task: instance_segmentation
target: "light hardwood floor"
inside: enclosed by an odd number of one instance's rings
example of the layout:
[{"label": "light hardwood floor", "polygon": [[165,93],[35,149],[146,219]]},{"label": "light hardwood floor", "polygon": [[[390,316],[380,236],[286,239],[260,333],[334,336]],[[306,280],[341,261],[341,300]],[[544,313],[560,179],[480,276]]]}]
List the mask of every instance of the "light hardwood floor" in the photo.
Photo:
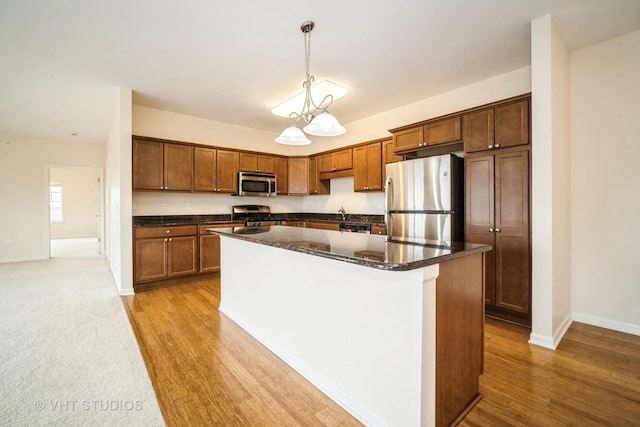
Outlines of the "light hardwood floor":
[{"label": "light hardwood floor", "polygon": [[[174,426],[222,425],[228,426],[348,426],[361,424],[217,310],[220,296],[218,279],[141,292],[123,299],[140,346],[167,425]],[[556,352],[527,344],[529,329],[487,318],[485,344],[485,373],[481,378],[481,391],[484,397],[462,422],[464,426],[640,426],[640,338],[574,322]]]}]

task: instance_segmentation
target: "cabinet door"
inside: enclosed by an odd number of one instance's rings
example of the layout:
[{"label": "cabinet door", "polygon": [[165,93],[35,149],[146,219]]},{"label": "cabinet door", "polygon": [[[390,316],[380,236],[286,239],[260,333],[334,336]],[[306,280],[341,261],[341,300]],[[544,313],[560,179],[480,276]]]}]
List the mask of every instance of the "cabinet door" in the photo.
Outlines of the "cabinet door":
[{"label": "cabinet door", "polygon": [[216,188],[216,151],[217,150],[199,147],[194,148],[194,191],[200,191],[213,192]]},{"label": "cabinet door", "polygon": [[529,165],[528,150],[514,152],[495,155],[495,210],[496,248],[495,252],[496,274],[496,306],[510,310],[526,314],[530,313],[530,270],[529,207]]},{"label": "cabinet door", "polygon": [[199,271],[203,273],[216,272],[220,271],[220,239],[219,235],[207,234],[199,237],[200,246],[199,250],[200,262],[200,267]]},{"label": "cabinet door", "polygon": [[403,160],[403,157],[395,153],[394,150],[393,140],[389,140],[382,143],[383,167],[383,174],[385,173],[384,169],[384,165],[394,162],[401,161]]},{"label": "cabinet door", "polygon": [[353,149],[354,181],[354,191],[364,191],[379,190],[382,188],[381,183],[381,170],[382,166],[381,153],[381,143],[375,143],[364,146],[360,146]]},{"label": "cabinet door", "polygon": [[239,168],[238,166],[239,171],[250,172],[258,172],[258,155],[251,153],[239,153]]},{"label": "cabinet door", "polygon": [[133,139],[133,150],[132,154],[133,160],[132,170],[133,174],[133,190],[160,190],[164,188],[163,169],[164,171],[163,160],[164,152],[162,143],[150,141]]},{"label": "cabinet door", "polygon": [[257,168],[258,172],[269,173],[276,173],[276,157],[272,156],[262,155],[257,155]]},{"label": "cabinet door", "polygon": [[294,195],[304,195],[309,194],[309,158],[291,158],[289,161],[289,194]]},{"label": "cabinet door", "polygon": [[491,305],[495,304],[495,257],[496,249],[495,242],[494,223],[494,158],[492,154],[487,156],[465,158],[465,241],[467,242],[491,245],[493,250],[485,253],[485,302]]},{"label": "cabinet door", "polygon": [[463,116],[463,139],[464,151],[467,153],[491,149],[494,144],[494,109],[489,109],[467,114]]},{"label": "cabinet door", "polygon": [[320,173],[331,172],[334,170],[333,156],[330,152],[329,154],[325,154],[318,156],[318,172]]},{"label": "cabinet door", "polygon": [[367,153],[366,146],[361,146],[353,149],[354,173],[354,191],[364,191],[368,183],[367,166]]},{"label": "cabinet door", "polygon": [[309,194],[318,194],[319,181],[318,162],[318,157],[314,156],[309,158],[308,168],[309,170]]},{"label": "cabinet door", "polygon": [[168,190],[193,191],[193,147],[178,144],[164,143],[164,189]]},{"label": "cabinet door", "polygon": [[353,167],[352,149],[348,149],[340,151],[333,153],[333,166],[335,171],[342,170],[352,169]]},{"label": "cabinet door", "polygon": [[396,153],[401,152],[414,151],[418,149],[423,146],[424,140],[423,130],[423,126],[417,126],[419,127],[404,130],[393,134],[393,138],[394,150]]},{"label": "cabinet door", "polygon": [[281,157],[276,158],[276,168],[275,173],[277,177],[277,193],[285,195],[288,194],[288,162],[287,158]]},{"label": "cabinet door", "polygon": [[495,108],[495,139],[494,148],[500,148],[521,145],[525,145],[529,143],[529,116],[528,99],[522,101]]},{"label": "cabinet door", "polygon": [[164,279],[168,277],[167,262],[167,252],[166,247],[168,238],[161,238],[135,239],[134,256],[135,260],[134,271],[135,283]]},{"label": "cabinet door", "polygon": [[168,273],[169,277],[193,274],[197,273],[197,237],[195,236],[184,236],[182,237],[174,237],[168,238]]},{"label": "cabinet door", "polygon": [[217,163],[216,167],[217,185],[217,191],[223,193],[237,193],[238,160],[238,152],[233,151],[217,150]]},{"label": "cabinet door", "polygon": [[424,137],[424,142],[429,146],[442,144],[461,140],[461,134],[460,117],[455,117],[437,121],[436,122],[425,124],[423,129]]},{"label": "cabinet door", "polygon": [[366,146],[367,152],[367,173],[368,177],[367,190],[382,190],[382,147],[381,143],[374,143]]}]

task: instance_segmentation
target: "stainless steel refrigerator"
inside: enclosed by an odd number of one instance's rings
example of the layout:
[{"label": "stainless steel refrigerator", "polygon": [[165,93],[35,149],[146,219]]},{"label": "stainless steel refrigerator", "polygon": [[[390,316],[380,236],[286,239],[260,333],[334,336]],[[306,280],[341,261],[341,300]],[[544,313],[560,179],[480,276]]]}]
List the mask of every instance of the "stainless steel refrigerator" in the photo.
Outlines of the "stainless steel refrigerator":
[{"label": "stainless steel refrigerator", "polygon": [[386,164],[386,188],[385,219],[389,239],[417,238],[447,242],[464,242],[464,160],[454,155],[443,155],[409,160]]}]

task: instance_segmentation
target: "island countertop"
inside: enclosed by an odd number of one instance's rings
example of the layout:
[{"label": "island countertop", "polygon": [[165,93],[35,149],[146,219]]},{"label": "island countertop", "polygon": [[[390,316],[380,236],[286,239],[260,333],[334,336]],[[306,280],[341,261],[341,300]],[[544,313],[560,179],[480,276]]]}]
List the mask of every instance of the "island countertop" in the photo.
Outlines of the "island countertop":
[{"label": "island countertop", "polygon": [[240,227],[214,228],[206,230],[210,233],[256,243],[341,261],[381,270],[396,271],[406,271],[420,268],[491,250],[491,246],[479,244],[441,242],[415,238],[398,240],[381,235],[281,226],[262,226],[260,227]]}]

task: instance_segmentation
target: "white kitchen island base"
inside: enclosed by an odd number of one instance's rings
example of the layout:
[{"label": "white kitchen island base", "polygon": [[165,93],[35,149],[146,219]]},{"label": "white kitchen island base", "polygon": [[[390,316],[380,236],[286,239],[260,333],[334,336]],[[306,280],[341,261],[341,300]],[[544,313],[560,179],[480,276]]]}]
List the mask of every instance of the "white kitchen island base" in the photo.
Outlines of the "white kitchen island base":
[{"label": "white kitchen island base", "polygon": [[[436,402],[450,401],[450,389],[437,391],[436,374],[437,357],[436,346],[456,346],[455,353],[440,358],[463,359],[464,366],[446,367],[443,378],[471,368],[472,374],[461,372],[460,383],[475,375],[475,382],[462,398],[465,406],[478,399],[477,384],[482,362],[482,253],[450,261],[470,263],[479,268],[477,277],[462,293],[476,309],[470,311],[463,305],[458,308],[451,295],[442,315],[461,317],[456,311],[463,310],[471,321],[472,341],[461,346],[456,342],[465,337],[448,337],[445,329],[436,337],[437,288],[441,265],[437,264],[406,271],[387,271],[237,239],[221,235],[221,301],[220,310],[367,426],[432,426],[437,424]],[[462,274],[467,267],[455,266],[453,274]],[[439,401],[437,393],[445,393]]]}]

